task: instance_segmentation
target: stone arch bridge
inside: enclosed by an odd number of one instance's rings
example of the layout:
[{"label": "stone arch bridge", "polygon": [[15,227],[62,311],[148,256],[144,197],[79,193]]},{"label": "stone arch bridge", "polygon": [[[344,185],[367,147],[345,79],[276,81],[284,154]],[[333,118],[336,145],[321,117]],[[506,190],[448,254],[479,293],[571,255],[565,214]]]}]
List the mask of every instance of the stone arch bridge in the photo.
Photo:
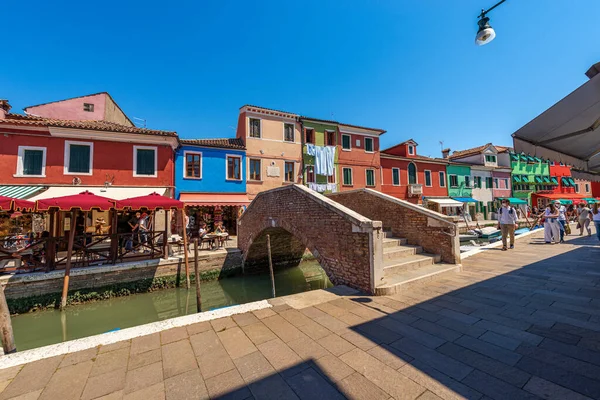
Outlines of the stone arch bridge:
[{"label": "stone arch bridge", "polygon": [[445,216],[373,190],[365,189],[340,193],[326,197],[303,186],[293,184],[259,193],[238,221],[238,246],[242,252],[245,270],[266,266],[268,262],[266,238],[270,234],[273,264],[298,264],[307,248],[315,256],[331,281],[337,285],[341,284],[356,288],[368,293],[393,293],[396,286],[391,278],[398,277],[398,263],[394,264],[400,255],[401,270],[441,261],[452,264],[453,269],[460,262],[458,234],[454,224]]}]

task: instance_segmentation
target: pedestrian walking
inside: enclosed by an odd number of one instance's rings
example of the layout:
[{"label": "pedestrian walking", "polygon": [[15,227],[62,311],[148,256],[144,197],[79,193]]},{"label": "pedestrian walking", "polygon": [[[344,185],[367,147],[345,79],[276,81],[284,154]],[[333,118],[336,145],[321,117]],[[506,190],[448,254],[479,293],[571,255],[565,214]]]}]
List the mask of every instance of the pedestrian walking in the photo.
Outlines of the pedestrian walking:
[{"label": "pedestrian walking", "polygon": [[564,243],[564,238],[566,230],[567,219],[566,216],[567,210],[565,206],[561,204],[561,203],[558,199],[556,202],[555,200],[555,205],[559,214],[558,219],[559,226],[560,230],[560,243]]},{"label": "pedestrian walking", "polygon": [[503,245],[502,250],[505,251],[507,250],[507,240],[510,235],[510,249],[514,249],[515,234],[514,233],[518,225],[518,221],[516,209],[510,205],[510,201],[507,199],[502,200],[502,201],[502,206],[498,212],[498,220],[499,228],[502,234],[502,241]]},{"label": "pedestrian walking", "polygon": [[558,243],[560,239],[560,229],[559,225],[558,220],[559,213],[554,203],[549,203],[546,208],[543,215],[544,219],[544,237],[545,243],[549,244],[554,241]]},{"label": "pedestrian walking", "polygon": [[588,232],[588,236],[591,236],[591,230],[589,226],[591,222],[591,215],[592,217],[591,211],[587,204],[585,203],[582,204],[580,203],[577,209],[578,227],[580,231],[579,236],[583,236],[584,230]]},{"label": "pedestrian walking", "polygon": [[595,203],[592,210],[592,219],[594,223],[596,230],[596,235],[599,241],[600,241],[600,210],[599,203]]}]

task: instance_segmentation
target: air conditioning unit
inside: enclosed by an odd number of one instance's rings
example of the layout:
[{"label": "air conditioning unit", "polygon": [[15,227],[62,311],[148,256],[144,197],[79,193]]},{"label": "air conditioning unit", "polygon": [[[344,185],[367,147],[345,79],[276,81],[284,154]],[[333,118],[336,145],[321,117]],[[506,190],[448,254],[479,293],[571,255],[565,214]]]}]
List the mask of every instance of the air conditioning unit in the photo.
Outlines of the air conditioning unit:
[{"label": "air conditioning unit", "polygon": [[423,192],[421,184],[410,184],[409,187],[409,195],[413,196],[417,196],[422,195]]}]

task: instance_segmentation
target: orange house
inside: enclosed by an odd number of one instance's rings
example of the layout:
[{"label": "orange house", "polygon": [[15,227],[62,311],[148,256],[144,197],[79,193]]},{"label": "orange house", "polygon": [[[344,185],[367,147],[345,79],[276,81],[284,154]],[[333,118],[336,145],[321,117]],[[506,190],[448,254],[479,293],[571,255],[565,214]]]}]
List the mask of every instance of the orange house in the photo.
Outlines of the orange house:
[{"label": "orange house", "polygon": [[446,169],[449,162],[445,159],[425,157],[417,154],[417,143],[412,139],[381,151],[381,164],[383,172],[382,192],[400,199],[409,201],[416,204],[422,204],[424,197],[448,197]]}]

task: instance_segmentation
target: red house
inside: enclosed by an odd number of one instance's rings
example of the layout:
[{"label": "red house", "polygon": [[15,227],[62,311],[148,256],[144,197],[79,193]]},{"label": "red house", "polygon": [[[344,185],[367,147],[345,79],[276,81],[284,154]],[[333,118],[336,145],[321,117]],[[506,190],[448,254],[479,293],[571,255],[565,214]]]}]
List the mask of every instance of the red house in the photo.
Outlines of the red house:
[{"label": "red house", "polygon": [[424,197],[448,197],[446,170],[448,160],[417,155],[417,143],[412,139],[381,151],[381,162],[383,173],[382,191],[387,194],[417,204],[422,204]]},{"label": "red house", "polygon": [[87,190],[99,195],[115,199],[120,199],[157,192],[161,194],[172,195],[174,184],[174,150],[179,145],[176,132],[161,131],[136,127],[107,93],[99,93],[25,108],[25,114],[10,114],[10,106],[7,100],[0,101],[0,186],[0,194],[34,200],[78,193]]},{"label": "red house", "polygon": [[579,185],[572,176],[571,171],[571,166],[556,162],[551,162],[549,168],[550,175],[552,182],[556,184],[552,190],[544,191],[539,191],[535,193],[532,193],[532,204],[542,207],[552,201],[559,200],[564,200],[577,203],[591,196],[584,193],[578,193],[577,189]]}]

